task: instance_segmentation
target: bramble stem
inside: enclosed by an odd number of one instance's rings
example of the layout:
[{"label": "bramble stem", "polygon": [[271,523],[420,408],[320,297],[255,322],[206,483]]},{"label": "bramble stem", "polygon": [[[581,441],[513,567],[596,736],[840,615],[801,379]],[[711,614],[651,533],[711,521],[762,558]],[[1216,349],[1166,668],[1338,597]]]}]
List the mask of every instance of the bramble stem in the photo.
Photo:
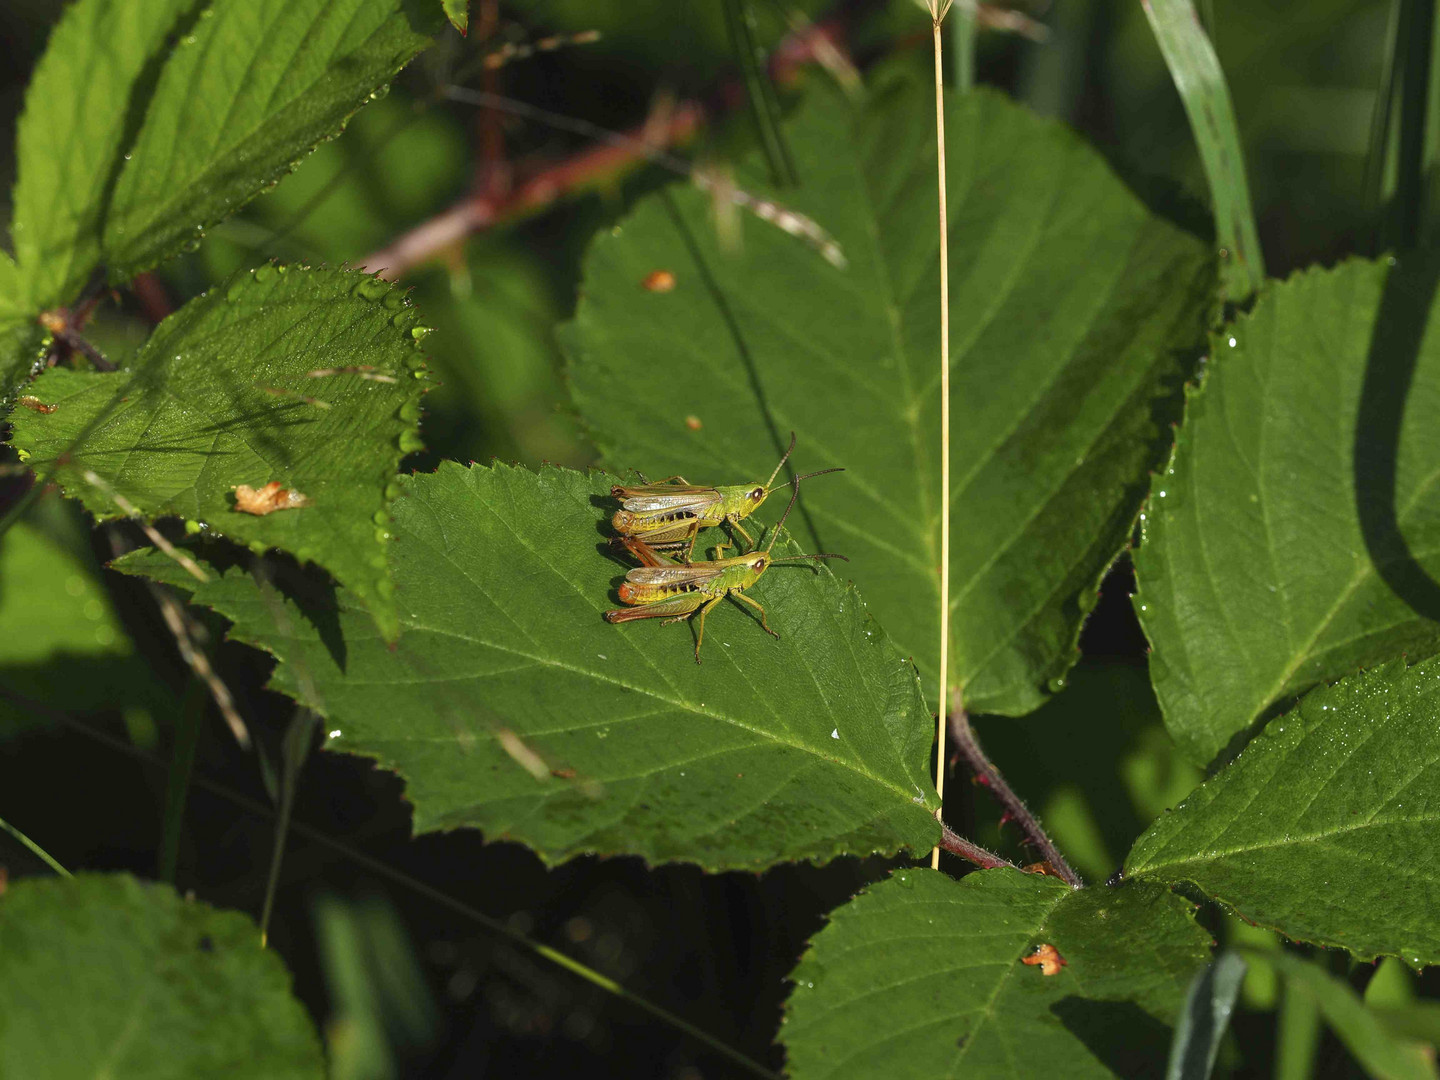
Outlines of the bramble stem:
[{"label": "bramble stem", "polygon": [[1070,866],[1033,814],[1008,784],[998,769],[988,758],[977,740],[965,710],[957,700],[953,705],[950,717],[950,732],[957,754],[964,758],[979,782],[985,786],[1000,805],[1008,818],[1019,824],[1026,838],[1062,879],[1075,888],[1083,887],[1083,880]]},{"label": "bramble stem", "polygon": [[942,838],[935,851],[942,849],[965,859],[981,869],[1009,868],[1019,870],[1014,864],[960,836],[942,822]]}]

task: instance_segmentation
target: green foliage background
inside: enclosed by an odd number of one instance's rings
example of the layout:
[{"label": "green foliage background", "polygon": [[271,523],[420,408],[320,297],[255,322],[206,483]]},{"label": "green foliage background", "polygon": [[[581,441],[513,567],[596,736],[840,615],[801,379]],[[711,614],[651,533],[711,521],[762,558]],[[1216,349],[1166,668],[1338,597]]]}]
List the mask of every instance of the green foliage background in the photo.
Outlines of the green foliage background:
[{"label": "green foliage background", "polygon": [[[1271,284],[1251,307],[1220,310],[1201,162],[1142,8],[1077,0],[1048,12],[1045,44],[986,31],[979,40],[980,91],[950,98],[958,476],[952,666],[989,752],[1092,885],[1082,892],[1006,869],[954,879],[908,866],[936,837],[927,755],[934,695],[934,409],[922,389],[936,340],[926,24],[904,0],[845,10],[838,31],[867,72],[871,94],[857,103],[813,66],[780,80],[775,112],[801,184],[790,187],[761,151],[723,6],[630,5],[623,16],[560,0],[471,5],[464,39],[466,4],[344,0],[210,4],[18,1],[0,12],[0,208],[12,241],[0,258],[0,399],[11,412],[0,464],[0,588],[0,814],[72,868],[126,872],[55,882],[30,850],[1,833],[0,968],[55,987],[81,954],[97,971],[161,965],[153,984],[131,989],[153,1016],[223,985],[276,1055],[265,1075],[317,1075],[320,1031],[335,1075],[730,1075],[742,1066],[683,1024],[791,1075],[1033,1075],[1058,1059],[1080,1076],[1156,1072],[1212,940],[1244,947],[1249,969],[1218,1067],[1232,1075],[1303,1075],[1308,1054],[1338,1075],[1433,1076],[1434,1017],[1436,938],[1434,683],[1436,646],[1433,259],[1384,259],[1397,166],[1372,154],[1390,5],[1326,0],[1287,10],[1220,0],[1199,5],[1229,81]],[[801,432],[796,468],[848,467],[807,486],[781,551],[840,549],[850,566],[774,568],[756,588],[781,641],[729,604],[710,617],[704,667],[692,665],[687,628],[602,623],[623,565],[602,549],[608,485],[627,468],[736,481],[766,476],[791,427]],[[842,272],[799,239],[743,213],[732,236],[710,198],[656,167],[601,171],[560,200],[447,246],[392,288],[347,269],[472,192],[528,176],[589,147],[584,134],[444,100],[456,84],[624,131],[642,123],[659,90],[704,98],[722,118],[676,150],[819,222],[846,252]],[[154,584],[196,601],[192,630],[252,723],[253,749],[234,745],[157,614]],[[83,358],[26,381],[46,339],[34,316],[104,282],[86,335],[121,372],[85,371]],[[949,824],[1022,864],[1034,858],[959,772],[946,792]],[[232,487],[272,480],[307,494],[312,507],[255,519],[234,510]],[[483,73],[480,57],[500,44],[596,28],[605,36]],[[266,911],[275,817],[294,814],[264,953],[236,912]],[[522,934],[680,1016],[670,1023],[539,958]],[[108,561],[145,541],[116,494],[194,554],[195,574],[151,550]],[[105,993],[81,1002],[92,1046],[126,1047],[125,1020]],[[1057,944],[1070,965],[1053,981],[1015,960],[1039,943]],[[778,5],[750,4],[753,35],[766,48],[789,30]],[[1385,960],[1378,970],[1279,945],[1272,934]],[[174,1076],[211,1068],[181,1015]],[[76,500],[26,499],[19,459]],[[4,1038],[23,1064],[82,1046]],[[113,1058],[119,1075],[156,1076],[159,1051]],[[476,167],[497,131],[513,176]],[[119,912],[139,931],[107,953]],[[676,275],[673,292],[641,287],[656,268]],[[0,1000],[3,1020],[48,1005]]]}]

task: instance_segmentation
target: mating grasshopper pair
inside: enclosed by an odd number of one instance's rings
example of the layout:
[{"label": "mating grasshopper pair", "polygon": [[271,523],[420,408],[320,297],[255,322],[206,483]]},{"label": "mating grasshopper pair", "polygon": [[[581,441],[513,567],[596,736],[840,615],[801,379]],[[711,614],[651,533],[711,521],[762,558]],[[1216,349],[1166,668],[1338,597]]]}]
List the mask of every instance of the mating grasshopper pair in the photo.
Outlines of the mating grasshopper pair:
[{"label": "mating grasshopper pair", "polygon": [[[621,545],[642,564],[628,572],[618,592],[620,600],[631,608],[606,611],[605,618],[613,623],[666,616],[665,623],[685,620],[699,612],[695,659],[699,663],[706,614],[728,595],[758,610],[763,630],[776,637],[780,636],[769,627],[764,607],[744,594],[774,562],[847,557],[831,553],[776,558],[770,554],[777,536],[797,498],[801,479],[841,469],[827,469],[794,478],[791,497],[764,550],[759,550],[738,521],[753,512],[774,488],[770,486],[794,447],[794,433],[789,447],[766,484],[703,488],[692,486],[679,477],[641,487],[613,487],[612,496],[622,499],[622,508],[612,518]],[[700,528],[728,523],[743,535],[752,550],[739,556],[696,562],[689,561]],[[677,562],[659,553],[656,548],[684,549],[683,562]],[[716,555],[730,545],[723,542],[712,551]],[[677,479],[685,486],[672,485]]]}]

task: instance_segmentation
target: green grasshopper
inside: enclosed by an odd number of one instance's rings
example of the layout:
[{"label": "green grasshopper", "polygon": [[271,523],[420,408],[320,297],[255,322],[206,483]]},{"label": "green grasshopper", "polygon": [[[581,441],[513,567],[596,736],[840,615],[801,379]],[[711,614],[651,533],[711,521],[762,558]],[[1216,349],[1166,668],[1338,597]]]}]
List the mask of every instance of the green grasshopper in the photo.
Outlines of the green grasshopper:
[{"label": "green grasshopper", "polygon": [[[773,563],[812,559],[849,558],[838,554],[824,553],[776,558],[769,554],[783,523],[798,497],[799,477],[792,482],[792,496],[765,549],[738,556],[685,564],[677,563],[657,553],[646,541],[636,536],[624,537],[623,544],[643,565],[629,570],[617,593],[622,602],[633,607],[607,611],[604,618],[611,623],[668,616],[662,625],[700,615],[694,657],[699,664],[706,614],[728,595],[759,610],[762,628],[776,638],[780,636],[768,626],[764,606],[744,594]],[[716,555],[731,545],[723,543],[713,550]]]},{"label": "green grasshopper", "polygon": [[[613,486],[610,494],[623,502],[611,519],[617,534],[617,546],[626,546],[629,538],[641,540],[651,549],[685,549],[680,559],[689,564],[699,530],[728,523],[744,537],[747,547],[753,549],[755,543],[739,522],[758,508],[775,488],[771,486],[795,446],[795,436],[792,431],[789,447],[766,483],[704,487],[691,485],[682,476],[672,476],[663,481],[635,486]],[[794,482],[808,478],[844,469],[831,468],[798,476]]]}]

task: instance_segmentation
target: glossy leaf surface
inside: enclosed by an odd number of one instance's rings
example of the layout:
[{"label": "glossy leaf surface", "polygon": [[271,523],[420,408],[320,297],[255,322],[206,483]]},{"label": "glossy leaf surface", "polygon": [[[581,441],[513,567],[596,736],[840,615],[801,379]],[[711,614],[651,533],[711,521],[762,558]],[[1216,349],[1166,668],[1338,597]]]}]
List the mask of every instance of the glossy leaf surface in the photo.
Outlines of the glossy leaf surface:
[{"label": "glossy leaf surface", "polygon": [[[790,231],[741,212],[736,245],[718,236],[708,195],[673,189],[652,196],[590,251],[578,314],[565,335],[575,399],[607,463],[659,476],[677,472],[704,484],[764,481],[794,429],[796,471],[843,465],[847,472],[811,482],[796,533],[823,549],[844,551],[873,611],[931,684],[938,676],[939,518],[938,283],[933,96],[925,85],[891,81],[863,107],[818,84],[784,132],[803,182],[781,200],[833,233],[849,265],[840,270]],[[953,507],[951,672],[972,710],[1016,714],[1033,709],[1076,659],[1075,639],[1104,569],[1123,545],[1168,431],[1160,421],[1177,411],[1184,350],[1200,341],[1215,274],[1201,243],[1151,215],[1077,136],[989,91],[949,99]],[[655,270],[672,274],[673,288],[653,288]]]},{"label": "glossy leaf surface", "polygon": [[394,649],[378,636],[350,593],[289,587],[297,601],[265,596],[241,569],[200,586],[160,555],[120,563],[179,585],[236,623],[231,636],[266,648],[281,659],[273,684],[325,715],[331,749],[371,755],[406,778],[418,832],[474,825],[491,837],[522,841],[553,861],[585,852],[624,853],[724,868],[931,846],[938,834],[927,770],[932,727],[913,668],[881,632],[852,588],[810,564],[772,566],[747,594],[765,606],[779,641],[762,632],[752,610],[729,601],[708,614],[702,665],[694,663],[692,628],[646,622],[611,626],[603,618],[626,567],[604,544],[613,478],[555,469],[481,468],[445,463],[436,474],[408,477],[394,506],[391,564],[403,633]]},{"label": "glossy leaf surface", "polygon": [[[100,518],[123,517],[125,503],[149,517],[178,516],[247,544],[281,548],[323,565],[365,601],[391,637],[396,624],[385,562],[387,507],[403,450],[418,448],[422,357],[413,331],[419,324],[401,291],[358,273],[266,266],[223,283],[165,320],[141,349],[132,368],[112,374],[51,369],[26,391],[52,411],[15,410],[13,441],[39,473],[53,477]],[[308,499],[310,503],[257,516],[237,509],[237,485],[260,489],[273,482]]]},{"label": "glossy leaf surface", "polygon": [[[1132,1077],[1164,1060],[1170,1032],[1191,978],[1207,960],[1209,936],[1191,920],[1191,905],[1161,888],[1150,886],[1073,890],[1055,879],[1006,869],[972,873],[958,882],[933,870],[904,868],[835,911],[797,967],[782,1034],[794,1080],[886,1076],[897,1080],[945,1078]],[[1022,961],[1042,945],[1053,945],[1065,962],[1053,975]]]},{"label": "glossy leaf surface", "polygon": [[1431,319],[1440,264],[1415,260],[1397,265],[1352,260],[1332,270],[1309,270],[1268,289],[1254,309],[1218,335],[1204,385],[1191,395],[1173,462],[1154,482],[1137,562],[1137,609],[1153,647],[1152,677],[1169,729],[1193,760],[1206,763],[1259,716],[1319,683],[1399,655],[1426,656],[1440,648],[1440,501],[1440,428],[1431,421],[1440,411],[1440,322]]},{"label": "glossy leaf surface", "polygon": [[1440,963],[1440,928],[1436,928],[1434,899],[1440,887],[1440,659],[1407,669],[1399,661],[1310,693],[1292,711],[1270,722],[1237,759],[1154,824],[1136,844],[1127,861],[1126,874],[1169,882],[1190,881],[1249,920],[1298,940],[1349,949],[1365,960],[1381,954],[1399,955],[1413,965]]}]

